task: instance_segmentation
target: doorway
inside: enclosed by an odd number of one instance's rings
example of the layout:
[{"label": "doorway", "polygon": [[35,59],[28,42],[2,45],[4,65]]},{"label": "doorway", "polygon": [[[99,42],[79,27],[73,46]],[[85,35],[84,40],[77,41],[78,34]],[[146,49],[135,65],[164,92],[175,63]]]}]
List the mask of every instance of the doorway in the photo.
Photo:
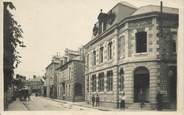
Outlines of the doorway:
[{"label": "doorway", "polygon": [[176,66],[170,66],[169,69],[168,75],[169,73],[168,77],[169,75],[169,88],[170,102],[172,103],[176,103],[177,97],[176,93],[177,95],[176,89],[177,91],[177,71]]},{"label": "doorway", "polygon": [[[140,99],[143,98],[144,100],[144,102],[149,102],[149,72],[147,68],[143,67],[138,67],[134,72],[134,102],[140,102]],[[142,92],[142,95],[139,94]],[[144,97],[139,97],[142,96]]]}]

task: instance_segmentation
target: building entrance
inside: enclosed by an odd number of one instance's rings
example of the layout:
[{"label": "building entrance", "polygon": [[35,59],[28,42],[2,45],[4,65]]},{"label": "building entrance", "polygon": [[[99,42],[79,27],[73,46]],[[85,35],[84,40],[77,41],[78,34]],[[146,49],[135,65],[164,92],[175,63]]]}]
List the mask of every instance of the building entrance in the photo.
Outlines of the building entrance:
[{"label": "building entrance", "polygon": [[141,102],[141,98],[142,100],[143,98],[144,102],[149,102],[149,72],[146,68],[142,67],[140,67],[136,69],[134,73],[134,102]]},{"label": "building entrance", "polygon": [[176,88],[177,84],[176,86],[177,82],[177,71],[176,66],[171,66],[169,69],[169,73],[168,71],[169,77],[169,89],[170,93],[169,91],[170,98],[170,102],[172,103],[176,103],[176,98],[177,97],[176,93],[177,95],[176,91],[177,87]]}]

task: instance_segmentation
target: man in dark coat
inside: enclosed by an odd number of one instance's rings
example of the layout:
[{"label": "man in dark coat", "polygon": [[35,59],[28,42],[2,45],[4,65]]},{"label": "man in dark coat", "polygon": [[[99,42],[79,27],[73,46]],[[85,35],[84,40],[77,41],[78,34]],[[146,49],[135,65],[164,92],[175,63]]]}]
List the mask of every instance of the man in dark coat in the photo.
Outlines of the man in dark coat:
[{"label": "man in dark coat", "polygon": [[94,94],[92,97],[92,105],[94,108],[95,99]]},{"label": "man in dark coat", "polygon": [[156,98],[157,104],[156,108],[157,108],[158,111],[162,110],[162,96],[160,92],[160,90],[157,94]]},{"label": "man in dark coat", "polygon": [[100,99],[97,93],[96,100],[96,106],[99,107],[100,103]]},{"label": "man in dark coat", "polygon": [[139,95],[140,104],[141,110],[143,108],[144,104],[144,93],[142,89],[141,88]]}]

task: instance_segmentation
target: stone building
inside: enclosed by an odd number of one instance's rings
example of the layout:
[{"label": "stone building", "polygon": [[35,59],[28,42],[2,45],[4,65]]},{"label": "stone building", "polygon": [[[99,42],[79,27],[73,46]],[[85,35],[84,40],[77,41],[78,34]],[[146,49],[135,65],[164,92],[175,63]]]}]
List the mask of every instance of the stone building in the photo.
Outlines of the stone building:
[{"label": "stone building", "polygon": [[84,100],[84,66],[84,62],[82,57],[83,57],[79,51],[75,51],[67,49],[65,50],[65,54],[62,59],[64,60],[64,62],[60,67],[56,69],[57,77],[57,98],[60,99],[70,101],[80,101]]},{"label": "stone building", "polygon": [[35,76],[34,74],[33,78],[28,79],[27,81],[29,85],[28,85],[32,90],[33,93],[36,92],[41,94],[41,90],[43,86],[43,78],[39,76]]},{"label": "stone building", "polygon": [[56,70],[55,72],[56,68],[58,68],[60,66],[61,62],[61,60],[59,56],[58,55],[53,57],[51,62],[46,68],[45,79],[46,77],[45,81],[46,91],[47,97],[55,98],[57,97],[56,82]]},{"label": "stone building", "polygon": [[176,71],[177,67],[176,62],[176,52],[177,46],[176,42],[177,38],[178,20],[178,9],[167,7],[163,7],[163,12],[160,14],[160,6],[150,5],[144,6],[137,8],[130,4],[125,2],[120,2],[112,8],[109,12],[105,13],[101,11],[97,18],[98,22],[94,24],[93,33],[93,38],[84,46],[85,62],[86,69],[85,70],[85,100],[90,103],[92,95],[99,95],[102,106],[118,107],[120,99],[124,91],[126,97],[125,102],[127,108],[138,108],[140,101],[139,95],[142,90],[145,101],[145,108],[154,109],[156,104],[156,94],[160,91],[163,97],[164,106],[168,108],[176,108]]}]

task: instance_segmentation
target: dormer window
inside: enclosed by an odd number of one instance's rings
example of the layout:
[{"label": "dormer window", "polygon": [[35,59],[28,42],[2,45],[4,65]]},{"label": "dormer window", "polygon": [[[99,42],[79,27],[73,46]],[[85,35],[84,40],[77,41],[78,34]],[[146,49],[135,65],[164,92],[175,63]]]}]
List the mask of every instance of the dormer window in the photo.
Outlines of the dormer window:
[{"label": "dormer window", "polygon": [[93,28],[93,35],[96,36],[98,32],[98,26],[97,28],[96,23]]},{"label": "dormer window", "polygon": [[102,8],[101,11],[98,17],[99,27],[98,33],[100,34],[101,33],[106,30],[106,26],[108,18],[108,14],[102,12]]},{"label": "dormer window", "polygon": [[108,23],[111,25],[114,21],[116,16],[115,13],[112,13],[112,10],[111,10],[108,15]]}]

